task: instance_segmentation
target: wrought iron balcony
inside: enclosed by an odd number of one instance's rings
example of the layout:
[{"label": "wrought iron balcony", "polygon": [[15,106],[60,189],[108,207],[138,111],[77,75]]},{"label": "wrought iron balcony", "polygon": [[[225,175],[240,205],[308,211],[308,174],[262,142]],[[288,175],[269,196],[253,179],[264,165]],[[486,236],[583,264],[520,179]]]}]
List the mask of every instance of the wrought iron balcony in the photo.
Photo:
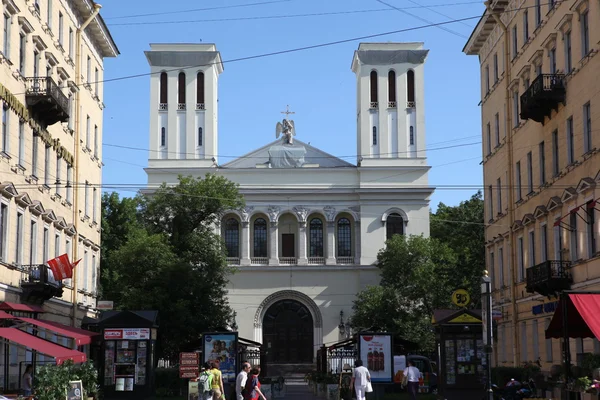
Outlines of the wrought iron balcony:
[{"label": "wrought iron balcony", "polygon": [[552,295],[564,290],[569,290],[572,282],[572,278],[568,272],[570,265],[569,261],[545,261],[526,270],[526,291],[530,293],[538,293],[544,296]]},{"label": "wrought iron balcony", "polygon": [[58,122],[67,122],[69,119],[69,100],[62,92],[58,85],[54,81],[51,77],[28,77],[26,80],[26,102],[34,117],[39,121],[48,126],[52,125]]},{"label": "wrought iron balcony", "polygon": [[31,304],[42,304],[46,301],[54,297],[61,297],[63,293],[63,287],[62,282],[55,280],[49,267],[43,263],[38,265],[34,265],[24,266],[21,279],[22,296],[22,300]]},{"label": "wrought iron balcony", "polygon": [[540,74],[530,85],[520,97],[520,103],[521,109],[520,116],[522,120],[530,119],[543,124],[545,117],[550,117],[552,110],[558,111],[558,105],[565,102],[566,92],[564,81],[565,74]]}]

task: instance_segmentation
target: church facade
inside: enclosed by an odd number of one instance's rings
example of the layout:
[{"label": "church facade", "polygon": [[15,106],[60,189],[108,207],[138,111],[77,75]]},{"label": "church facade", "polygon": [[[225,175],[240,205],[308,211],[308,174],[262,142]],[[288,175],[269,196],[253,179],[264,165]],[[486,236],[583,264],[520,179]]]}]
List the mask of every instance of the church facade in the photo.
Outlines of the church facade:
[{"label": "church facade", "polygon": [[357,157],[356,165],[340,159],[302,141],[289,114],[275,128],[278,139],[223,165],[218,163],[218,79],[223,70],[220,54],[214,44],[152,44],[146,55],[151,68],[150,149],[147,172],[149,190],[165,182],[175,184],[179,174],[201,177],[208,173],[219,174],[239,184],[246,203],[245,209],[225,212],[217,228],[222,234],[228,253],[228,262],[238,267],[228,286],[229,301],[236,314],[239,336],[263,343],[270,362],[298,364],[312,362],[319,347],[344,339],[349,332],[343,328],[352,312],[352,305],[357,293],[368,286],[378,284],[377,254],[391,234],[429,234],[429,200],[434,188],[428,185],[428,167],[425,148],[424,97],[424,65],[428,52],[421,43],[361,43],[354,53],[351,66],[357,81]]}]

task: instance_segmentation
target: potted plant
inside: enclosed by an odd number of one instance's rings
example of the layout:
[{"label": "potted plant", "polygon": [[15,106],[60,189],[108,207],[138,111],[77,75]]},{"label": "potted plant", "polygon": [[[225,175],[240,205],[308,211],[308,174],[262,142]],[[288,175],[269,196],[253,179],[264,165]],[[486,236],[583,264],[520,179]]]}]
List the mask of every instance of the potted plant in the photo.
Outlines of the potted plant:
[{"label": "potted plant", "polygon": [[43,366],[38,369],[36,376],[36,400],[53,400],[65,398],[66,394],[67,394],[68,384],[71,378],[73,362],[65,362],[62,366],[51,365]]},{"label": "potted plant", "polygon": [[75,374],[82,382],[83,387],[85,394],[89,400],[96,398],[98,394],[99,390],[98,378],[98,374],[97,370],[92,362],[88,361],[75,367]]}]

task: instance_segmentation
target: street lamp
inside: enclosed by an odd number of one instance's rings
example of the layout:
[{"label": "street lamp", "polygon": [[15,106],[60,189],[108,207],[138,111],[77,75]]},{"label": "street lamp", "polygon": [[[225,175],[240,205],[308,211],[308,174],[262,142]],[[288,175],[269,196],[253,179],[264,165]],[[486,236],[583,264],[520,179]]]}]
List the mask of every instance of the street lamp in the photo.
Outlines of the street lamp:
[{"label": "street lamp", "polygon": [[492,324],[492,302],[491,279],[488,275],[488,271],[486,270],[482,279],[481,285],[482,303],[482,315],[483,341],[486,355],[487,371],[487,400],[493,400],[492,380],[491,373],[491,357],[493,349]]}]

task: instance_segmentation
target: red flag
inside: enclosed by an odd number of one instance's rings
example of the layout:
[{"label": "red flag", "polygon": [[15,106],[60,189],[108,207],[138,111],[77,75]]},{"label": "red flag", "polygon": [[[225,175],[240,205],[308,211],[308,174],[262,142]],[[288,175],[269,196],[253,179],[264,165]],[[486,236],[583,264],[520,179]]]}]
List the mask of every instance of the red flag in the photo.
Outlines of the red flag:
[{"label": "red flag", "polygon": [[49,266],[54,276],[57,281],[61,281],[66,278],[72,277],[72,267],[67,254],[66,253],[62,255],[51,260],[47,261],[48,267]]},{"label": "red flag", "polygon": [[82,259],[80,259],[78,260],[72,264],[70,264],[70,267],[68,273],[67,278],[72,278],[72,273],[74,269]]}]

